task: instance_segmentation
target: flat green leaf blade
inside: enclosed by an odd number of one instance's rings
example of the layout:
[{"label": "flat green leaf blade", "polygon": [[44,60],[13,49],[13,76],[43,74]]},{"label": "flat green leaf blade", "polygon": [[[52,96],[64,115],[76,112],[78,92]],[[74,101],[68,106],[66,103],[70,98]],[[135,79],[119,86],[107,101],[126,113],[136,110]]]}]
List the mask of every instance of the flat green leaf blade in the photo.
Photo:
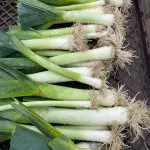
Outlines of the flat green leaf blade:
[{"label": "flat green leaf blade", "polygon": [[9,35],[15,35],[21,40],[25,40],[37,38],[43,38],[46,37],[42,35],[36,30],[30,29],[32,30],[28,29],[30,30],[22,30],[20,26],[14,26],[6,33]]},{"label": "flat green leaf blade", "polygon": [[6,57],[10,55],[15,52],[16,52],[16,49],[13,47],[12,46],[9,41],[10,41],[8,37],[5,33],[6,32],[0,31],[0,58]]},{"label": "flat green leaf blade", "polygon": [[7,119],[18,123],[22,123],[26,124],[30,122],[22,115],[22,114],[15,110],[8,110],[6,111],[2,111],[0,112],[0,116],[5,119]]},{"label": "flat green leaf blade", "polygon": [[30,72],[29,73],[39,72],[43,70],[44,70],[44,68],[35,63],[29,59],[27,58],[0,58],[0,62],[1,62],[7,65],[19,70],[24,73]]},{"label": "flat green leaf blade", "polygon": [[26,118],[34,125],[45,135],[49,138],[55,138],[61,136],[62,134],[51,125],[44,120],[38,115],[32,111],[27,107],[20,102],[16,100],[14,101],[16,102],[11,103],[12,107],[22,114],[23,114],[25,118]]},{"label": "flat green leaf blade", "polygon": [[17,125],[18,124],[12,121],[8,121],[10,120],[0,118],[0,133],[3,131],[8,131],[5,133],[9,133],[11,136],[12,133],[15,129]]},{"label": "flat green leaf blade", "polygon": [[0,99],[3,98],[17,97],[22,96],[30,96],[35,94],[36,95],[40,90],[33,81],[20,72],[0,62],[0,94]]},{"label": "flat green leaf blade", "polygon": [[10,150],[50,150],[50,148],[48,146],[48,141],[49,139],[45,136],[41,134],[30,130],[26,128],[21,126],[17,126],[17,127],[12,137],[10,146]]},{"label": "flat green leaf blade", "polygon": [[31,0],[33,1],[25,0],[20,0],[18,4],[18,13],[19,17],[18,22],[21,26],[23,29],[27,29],[31,27],[37,26],[43,24],[44,24],[50,21],[56,21],[57,19],[57,18],[61,17],[61,13],[60,12],[55,10],[54,8],[50,7],[47,5],[37,0]]},{"label": "flat green leaf blade", "polygon": [[36,95],[37,91],[37,87],[34,88],[31,84],[31,87],[30,84],[15,80],[5,80],[1,81],[0,79],[0,99],[3,98],[1,99],[5,98],[16,97],[29,96]]}]

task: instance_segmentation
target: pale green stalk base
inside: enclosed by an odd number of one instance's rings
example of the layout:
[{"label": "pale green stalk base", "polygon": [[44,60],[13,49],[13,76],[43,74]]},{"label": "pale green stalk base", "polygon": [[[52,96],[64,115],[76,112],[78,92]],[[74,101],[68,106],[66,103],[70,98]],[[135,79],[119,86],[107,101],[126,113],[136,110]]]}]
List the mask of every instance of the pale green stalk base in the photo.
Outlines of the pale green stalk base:
[{"label": "pale green stalk base", "polygon": [[46,50],[48,51],[36,51],[35,50],[36,54],[43,56],[51,57],[54,56],[52,57],[60,55],[68,54],[71,52],[67,51],[63,51],[59,50],[61,51],[57,50],[58,51],[54,50],[55,51],[51,50]]},{"label": "pale green stalk base", "polygon": [[37,95],[34,96],[38,96],[52,99],[60,100],[73,101],[71,100],[80,101],[90,101],[92,100],[92,96],[91,92],[93,91],[78,89],[72,88],[59,86],[53,85],[42,83],[36,83],[41,90],[41,91],[42,92]]},{"label": "pale green stalk base", "polygon": [[[92,103],[89,101],[63,101],[49,100],[49,102],[47,98],[47,101],[37,101],[27,102],[23,102],[23,104],[29,107],[57,107],[72,108],[90,108],[92,107]],[[9,104],[5,105],[0,106],[0,111],[4,111],[13,109],[13,107]],[[32,100],[35,98],[31,98]]]},{"label": "pale green stalk base", "polygon": [[82,4],[77,4],[65,6],[55,7],[55,9],[60,10],[75,10],[86,9],[95,7],[100,6],[101,6],[105,5],[105,1],[104,0],[100,0],[100,1],[88,3]]},{"label": "pale green stalk base", "polygon": [[42,50],[55,49],[68,50],[72,49],[71,48],[69,37],[70,36],[62,36],[58,37],[46,38],[39,39],[23,40],[22,39],[23,44],[27,46],[29,48],[33,50]]},{"label": "pale green stalk base", "polygon": [[[81,102],[82,106],[80,104],[80,107],[87,107],[87,105],[95,107],[100,106],[110,107],[114,106],[118,104],[119,98],[118,94],[113,90],[106,89],[101,91],[94,91],[86,90],[82,90],[71,88],[67,88],[51,85],[46,86],[42,84],[43,85],[42,87],[40,82],[40,86],[38,83],[38,85],[43,91],[45,96],[45,89],[47,94],[46,96],[52,99],[55,99],[64,101],[90,101],[90,104],[84,105],[85,104]],[[26,97],[25,96],[24,101],[48,101],[49,99],[34,97]],[[74,107],[74,103],[72,103],[73,108]],[[39,95],[43,97],[43,92],[42,95]],[[68,103],[67,105],[69,105],[69,102]]]},{"label": "pale green stalk base", "polygon": [[88,62],[83,62],[71,64],[67,65],[67,66],[72,67],[91,67],[91,68],[99,61],[90,61]]},{"label": "pale green stalk base", "polygon": [[124,107],[115,107],[111,108],[101,108],[97,110],[80,110],[72,109],[54,108],[43,108],[35,110],[36,114],[37,113],[46,120],[51,123],[67,124],[74,125],[105,125],[112,125],[115,123],[118,125],[122,125],[126,124],[129,120],[129,114],[128,108]]},{"label": "pale green stalk base", "polygon": [[105,46],[103,47],[87,51],[81,52],[77,52],[64,55],[57,56],[49,58],[49,60],[55,64],[60,65],[67,65],[76,63],[89,61],[100,60],[108,60],[114,57],[115,56],[114,51],[112,46]]}]

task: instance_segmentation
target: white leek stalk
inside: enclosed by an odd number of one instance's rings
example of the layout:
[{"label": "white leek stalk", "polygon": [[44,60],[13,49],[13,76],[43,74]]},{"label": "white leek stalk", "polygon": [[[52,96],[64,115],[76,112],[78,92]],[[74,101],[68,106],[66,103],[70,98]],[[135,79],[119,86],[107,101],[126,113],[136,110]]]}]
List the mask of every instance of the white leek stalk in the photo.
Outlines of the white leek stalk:
[{"label": "white leek stalk", "polygon": [[105,46],[103,47],[91,50],[81,52],[77,52],[68,54],[61,55],[49,58],[49,60],[55,64],[63,66],[63,65],[67,65],[76,63],[83,62],[98,60],[108,60],[115,57],[115,53],[113,47],[111,46]]},{"label": "white leek stalk", "polygon": [[[42,50],[53,49],[70,50],[72,47],[73,39],[70,38],[74,36],[73,35],[69,35],[67,36],[61,36],[45,38],[36,39],[22,40],[23,44],[24,44],[29,48],[35,50]],[[92,39],[100,38],[106,36],[108,34],[108,30],[102,32],[101,33],[93,32],[92,32],[85,34],[85,38]]]},{"label": "white leek stalk", "polygon": [[[50,100],[45,98],[31,97],[26,97],[25,96],[24,101],[32,102],[30,104],[31,106],[33,101],[41,101],[40,106],[48,106],[49,103],[51,107],[53,103],[57,108],[57,106],[64,107],[62,106],[73,108],[77,107],[78,108],[88,108],[100,106],[111,107],[118,104],[119,102],[119,95],[115,90],[103,89],[102,91],[86,90],[75,89],[73,88],[69,90],[68,88],[65,92],[61,87],[58,91],[56,90],[53,89],[55,89],[54,85],[50,85],[53,87],[52,88],[48,90],[53,90],[53,94],[54,93],[56,93],[60,92],[60,94],[57,94],[57,98],[54,94],[54,96],[50,98],[53,99],[62,100],[61,101],[57,101],[58,102],[57,104],[52,102],[43,102],[43,104],[42,105],[42,101],[48,101]],[[33,102],[34,106],[36,106],[36,103],[34,103]],[[60,102],[63,101],[65,102],[63,103]],[[80,102],[77,102],[78,101]]]},{"label": "white leek stalk", "polygon": [[[9,31],[6,33],[10,35],[15,35],[21,39],[29,39],[40,38],[49,37],[56,36],[69,35],[73,34],[76,26],[74,27],[68,27],[56,29],[42,30],[33,31],[29,30],[23,30],[18,27],[14,27]],[[99,25],[91,24],[89,25],[82,25],[82,28],[85,33],[97,33],[99,28]],[[104,32],[99,32],[99,36]]]},{"label": "white leek stalk", "polygon": [[99,131],[95,130],[87,130],[71,129],[71,130],[63,128],[58,128],[59,131],[63,133],[70,138],[74,140],[90,141],[95,142],[110,143],[112,142],[112,133],[111,131],[103,130]]},{"label": "white leek stalk", "polygon": [[71,52],[67,51],[59,50],[61,51],[57,50],[58,51],[54,50],[47,50],[43,51],[36,51],[35,50],[36,54],[43,56],[52,57],[65,54],[69,54]]},{"label": "white leek stalk", "polygon": [[[110,143],[112,142],[113,135],[112,131],[104,130],[98,130],[82,129],[72,129],[66,127],[68,126],[64,127],[55,126],[55,128],[61,132],[68,137],[74,140],[88,141],[95,142]],[[32,126],[22,125],[25,126],[27,128],[28,128],[37,132],[40,132],[36,127]]]},{"label": "white leek stalk", "polygon": [[74,125],[112,125],[115,123],[119,125],[121,125],[126,124],[129,120],[129,113],[128,108],[124,107],[115,107],[111,108],[101,108],[97,110],[85,110],[68,109],[58,108],[45,108],[34,110],[34,111],[46,120],[51,123],[67,124]]},{"label": "white leek stalk", "polygon": [[97,149],[99,147],[101,146],[99,145],[103,145],[99,143],[95,143],[91,142],[93,143],[89,142],[85,143],[87,142],[82,142],[77,144],[76,144],[79,148],[92,150]]},{"label": "white leek stalk", "polygon": [[[31,78],[33,80],[39,82],[52,83],[56,83],[63,82],[74,81],[68,78],[66,78],[53,72],[49,71],[42,71],[44,72],[40,72],[32,74],[28,74],[27,76]],[[89,68],[87,67],[82,67],[78,68],[64,68],[78,73],[79,73],[84,76],[91,77],[92,77],[92,74]]]},{"label": "white leek stalk", "polygon": [[78,13],[78,11],[65,11],[65,12],[62,17],[63,19],[64,20],[68,22],[73,22],[88,23],[99,24],[107,26],[111,26],[114,22],[115,18],[114,20],[114,15],[112,14],[102,14],[98,13],[82,12]]},{"label": "white leek stalk", "polygon": [[104,12],[104,7],[99,7],[101,6],[97,7],[85,9],[77,10],[74,10],[78,12],[92,13],[98,13],[103,14]]},{"label": "white leek stalk", "polygon": [[67,65],[70,67],[92,67],[96,64],[94,63],[97,63],[97,61],[91,61],[87,62],[83,62],[71,64]]}]

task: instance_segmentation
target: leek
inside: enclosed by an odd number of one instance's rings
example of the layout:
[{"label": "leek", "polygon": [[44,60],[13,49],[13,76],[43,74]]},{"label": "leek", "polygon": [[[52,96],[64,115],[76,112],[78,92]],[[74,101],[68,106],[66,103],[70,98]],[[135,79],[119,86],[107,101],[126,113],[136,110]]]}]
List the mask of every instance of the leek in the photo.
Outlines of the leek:
[{"label": "leek", "polygon": [[[105,2],[105,0],[97,0],[99,1],[95,0],[50,0],[52,1],[48,0],[40,0],[43,2],[55,5],[61,5],[59,6],[64,5],[79,4],[86,4],[86,2],[88,6],[88,2],[90,6],[91,4],[91,2],[96,2],[96,1],[102,4],[103,5],[107,4]],[[125,0],[108,0],[108,4],[109,3],[114,6],[118,6],[117,7],[123,6]]]},{"label": "leek", "polygon": [[33,61],[45,68],[61,75],[68,78],[72,79],[74,81],[78,81],[95,87],[96,88],[100,88],[102,87],[102,83],[101,81],[97,82],[99,80],[92,78],[94,79],[87,78],[89,77],[82,76],[78,73],[73,72],[62,68],[52,63],[44,58],[41,57],[33,52],[22,44],[16,37],[12,36],[11,39],[12,43],[16,48],[19,51],[29,58]]},{"label": "leek", "polygon": [[[83,41],[79,41],[81,42],[76,44],[74,44],[75,41],[73,40],[73,36],[70,35],[66,36],[61,36],[48,38],[36,39],[22,40],[22,43],[29,48],[35,50],[44,50],[51,49],[72,50],[75,46],[75,48],[81,43],[82,45],[83,43]],[[98,38],[105,37],[108,33],[108,31],[105,31],[99,34],[100,33],[89,33],[85,36],[89,39],[94,38]],[[78,48],[77,50],[79,50]]]},{"label": "leek", "polygon": [[[34,81],[38,82],[51,83],[55,83],[66,82],[71,81],[73,80],[64,77],[52,72],[48,71],[42,71],[44,72],[40,72],[26,75],[29,77]],[[79,68],[64,68],[70,70],[74,72],[80,73],[81,75],[86,76],[90,79],[88,80],[92,80],[95,79],[91,77],[93,76],[91,69],[90,69],[86,67],[83,67]],[[100,79],[97,79],[97,82],[103,82],[102,80],[100,81]],[[96,82],[96,79],[95,80]]]},{"label": "leek", "polygon": [[[6,33],[10,35],[15,35],[20,39],[26,39],[41,38],[55,36],[65,35],[69,34],[73,34],[76,27],[77,26],[73,27],[69,27],[56,29],[42,30],[24,30],[19,27],[21,26],[14,26]],[[99,25],[85,25],[81,26],[82,28],[85,33],[96,33],[98,30],[99,29]]]},{"label": "leek", "polygon": [[[112,139],[112,131],[107,130],[107,127],[103,126],[84,126],[54,126],[57,130],[63,133],[64,135],[73,140],[78,140],[96,142],[110,143]],[[19,124],[11,121],[5,120],[0,120],[0,133],[4,132],[6,135],[6,133],[10,136],[17,126]],[[29,125],[25,125],[21,124],[19,125],[29,129],[39,133],[41,133],[36,127]],[[95,129],[96,127],[96,131]]]},{"label": "leek", "polygon": [[59,149],[60,147],[65,150],[65,149],[72,150],[77,150],[81,149],[79,148],[68,138],[56,129],[51,125],[49,124],[39,116],[35,114],[35,113],[31,111],[25,106],[16,100],[10,105],[14,106],[12,107],[22,114],[34,125],[49,139],[47,139],[47,143],[49,147],[49,148],[55,150],[55,149]]},{"label": "leek", "polygon": [[62,10],[74,10],[87,9],[91,8],[105,5],[105,1],[102,0],[100,1],[88,3],[78,4],[63,6],[55,6],[55,9]]},{"label": "leek", "polygon": [[45,56],[49,57],[52,56],[50,57],[55,56],[66,54],[69,54],[71,52],[67,51],[63,51],[59,50],[61,51],[57,50],[58,51],[54,50],[55,51],[51,50],[47,50],[49,51],[35,51],[36,53],[37,54],[41,56]]},{"label": "leek", "polygon": [[115,57],[115,52],[112,46],[105,46],[103,47],[87,51],[79,52],[72,53],[68,54],[61,55],[49,58],[50,62],[53,62],[54,64],[61,65],[68,65],[76,63],[89,61],[100,60],[109,60]]},{"label": "leek", "polygon": [[64,11],[56,10],[56,9],[36,0],[28,1],[30,0],[20,0],[18,4],[18,12],[19,16],[18,23],[22,25],[20,26],[25,29],[27,29],[31,27],[33,27],[44,24],[48,22],[54,22],[62,20],[62,21],[73,22],[88,23],[101,24],[109,26],[113,24],[114,20],[114,15],[112,14],[108,14],[92,13],[88,12],[68,11]]}]

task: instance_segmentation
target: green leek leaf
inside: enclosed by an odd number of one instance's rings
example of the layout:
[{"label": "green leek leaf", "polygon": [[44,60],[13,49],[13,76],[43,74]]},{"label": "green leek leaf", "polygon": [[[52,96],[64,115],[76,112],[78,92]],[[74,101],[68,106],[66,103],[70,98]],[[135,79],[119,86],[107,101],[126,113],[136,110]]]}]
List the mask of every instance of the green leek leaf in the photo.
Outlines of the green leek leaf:
[{"label": "green leek leaf", "polygon": [[60,11],[56,11],[54,8],[47,5],[37,0],[20,0],[18,4],[18,9],[19,17],[18,22],[21,26],[23,29],[27,29],[31,27],[37,26],[43,24],[44,24],[50,21],[55,21],[61,16]]},{"label": "green leek leaf", "polygon": [[18,71],[0,62],[0,93],[0,99],[2,98],[17,97],[25,95],[23,96],[29,96],[38,92],[39,92],[39,89],[34,82],[27,77],[25,75]]},{"label": "green leek leaf", "polygon": [[29,59],[27,58],[0,58],[0,62],[1,62],[18,70],[19,70],[24,73],[30,73],[30,74],[35,72],[39,72],[44,70],[44,68],[43,68]]},{"label": "green leek leaf", "polygon": [[39,133],[35,132],[31,130],[21,126],[17,126],[17,127],[12,137],[10,146],[10,150],[50,150],[49,145],[48,147],[48,143],[49,139],[45,136]]},{"label": "green leek leaf", "polygon": [[13,53],[17,51],[16,50],[10,43],[9,37],[4,33],[6,32],[0,31],[0,58],[7,57]]}]

